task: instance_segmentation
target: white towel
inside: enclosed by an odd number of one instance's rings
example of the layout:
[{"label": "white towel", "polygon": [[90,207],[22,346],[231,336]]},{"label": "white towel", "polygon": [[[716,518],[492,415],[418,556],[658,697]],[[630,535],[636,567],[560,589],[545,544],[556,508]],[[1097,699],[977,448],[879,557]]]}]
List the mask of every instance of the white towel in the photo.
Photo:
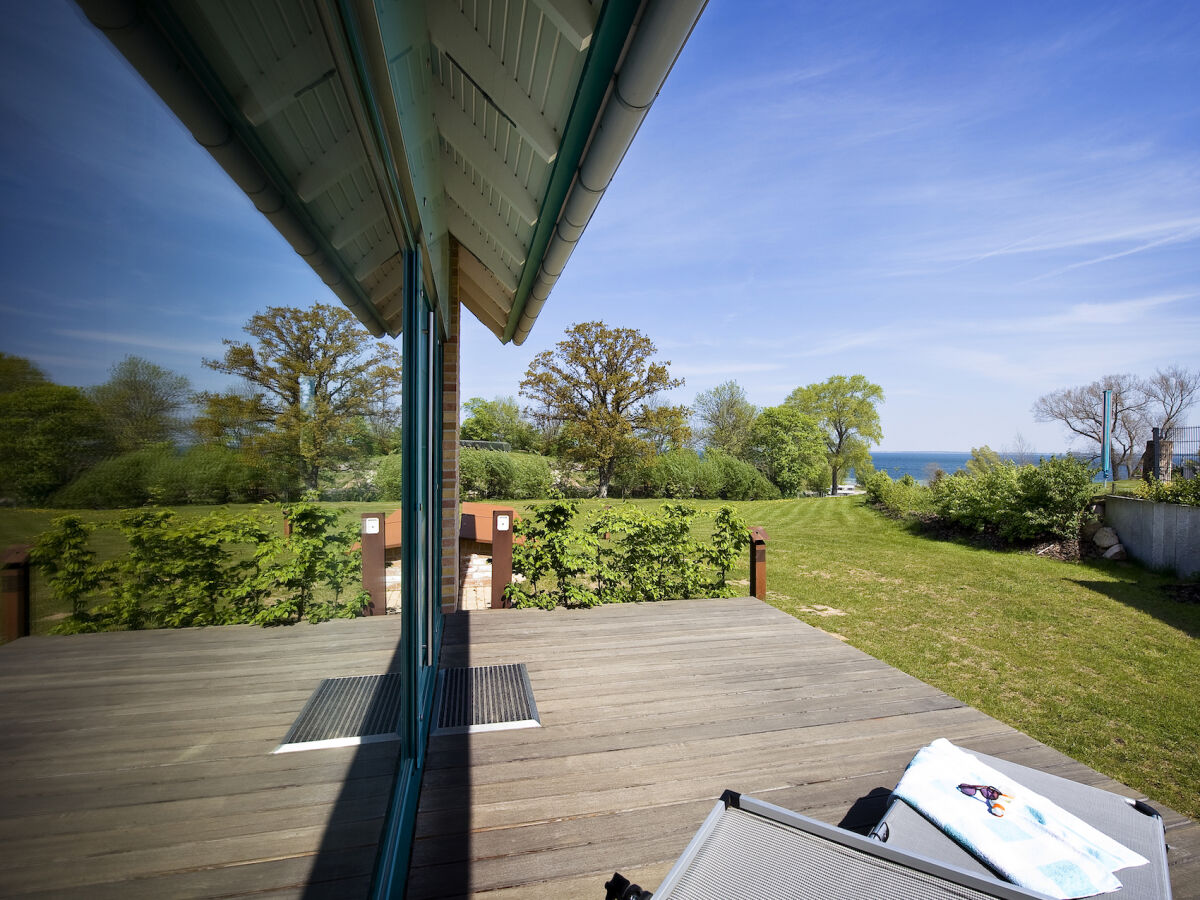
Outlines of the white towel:
[{"label": "white towel", "polygon": [[[1119,890],[1122,885],[1113,873],[1122,868],[1145,864],[1149,861],[1036,793],[1027,789],[943,738],[918,751],[893,792],[987,865],[1015,884],[1064,900]],[[970,797],[957,789],[961,783],[992,786],[1008,796],[999,798],[1004,816],[993,815],[979,791]]]}]

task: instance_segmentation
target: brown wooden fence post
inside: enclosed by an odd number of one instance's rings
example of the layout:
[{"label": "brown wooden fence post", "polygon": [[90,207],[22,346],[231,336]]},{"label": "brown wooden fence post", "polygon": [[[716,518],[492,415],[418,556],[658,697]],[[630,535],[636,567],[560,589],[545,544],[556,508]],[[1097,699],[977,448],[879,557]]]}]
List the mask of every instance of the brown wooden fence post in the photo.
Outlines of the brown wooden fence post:
[{"label": "brown wooden fence post", "polygon": [[7,642],[30,634],[30,545],[12,545],[4,551],[2,559],[2,583],[0,587],[0,602],[3,608],[0,618],[0,641]]},{"label": "brown wooden fence post", "polygon": [[504,597],[504,590],[512,581],[513,520],[514,516],[512,509],[492,509],[492,564],[491,587],[491,608],[496,609],[505,608],[511,605]]},{"label": "brown wooden fence post", "polygon": [[750,536],[750,594],[761,600],[766,601],[766,544],[768,540],[768,535],[763,527],[756,526],[749,528]]},{"label": "brown wooden fence post", "polygon": [[370,601],[363,615],[385,615],[387,610],[385,549],[386,545],[386,520],[383,513],[366,513],[361,516],[360,536],[362,556],[362,587],[370,596]]}]

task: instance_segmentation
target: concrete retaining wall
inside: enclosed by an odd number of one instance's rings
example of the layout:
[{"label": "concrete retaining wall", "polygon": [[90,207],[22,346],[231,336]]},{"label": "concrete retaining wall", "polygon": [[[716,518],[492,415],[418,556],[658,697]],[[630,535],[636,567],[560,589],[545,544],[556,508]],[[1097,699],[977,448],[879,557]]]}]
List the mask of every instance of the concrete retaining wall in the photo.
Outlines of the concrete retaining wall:
[{"label": "concrete retaining wall", "polygon": [[1184,578],[1200,574],[1200,507],[1194,507],[1113,496],[1105,497],[1106,523],[1115,529],[1129,556],[1151,568],[1172,570],[1180,577]]}]

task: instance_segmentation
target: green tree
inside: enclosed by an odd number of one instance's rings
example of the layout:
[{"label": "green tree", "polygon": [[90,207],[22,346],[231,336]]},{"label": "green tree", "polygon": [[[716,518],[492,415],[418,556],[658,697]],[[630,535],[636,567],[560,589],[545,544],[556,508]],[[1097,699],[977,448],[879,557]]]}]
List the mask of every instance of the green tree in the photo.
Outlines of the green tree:
[{"label": "green tree", "polygon": [[540,352],[531,363],[521,384],[521,394],[539,404],[535,415],[547,424],[561,423],[566,456],[597,469],[599,498],[607,497],[610,480],[619,465],[650,455],[654,447],[642,434],[660,434],[686,421],[680,408],[648,403],[659,393],[681,386],[684,382],[669,375],[668,363],[651,360],[657,348],[648,337],[631,328],[610,328],[602,322],[585,322],[572,325],[554,350]]},{"label": "green tree", "polygon": [[[204,409],[199,430],[217,437],[227,428],[235,428],[236,440],[245,449],[270,456],[301,479],[308,488],[317,489],[321,470],[332,462],[355,454],[354,437],[362,417],[379,416],[391,406],[400,389],[401,361],[395,346],[374,339],[345,308],[318,303],[309,308],[273,307],[253,316],[244,328],[253,342],[225,341],[225,356],[219,360],[203,360],[206,367],[243,378],[248,391],[199,395]],[[312,405],[302,405],[302,379],[312,379]]]},{"label": "green tree", "polygon": [[993,450],[986,444],[978,448],[972,448],[970,457],[965,464],[965,469],[970,475],[979,476],[998,466],[1005,464],[999,453]]},{"label": "green tree", "polygon": [[37,381],[31,377],[19,377],[7,383],[29,385],[0,393],[0,497],[40,505],[56,490],[70,481],[87,467],[104,457],[111,449],[107,434],[101,425],[96,407],[79,388]]},{"label": "green tree", "polygon": [[12,392],[48,383],[48,380],[40,369],[28,359],[0,352],[0,394]]},{"label": "green tree", "polygon": [[869,459],[869,446],[883,439],[877,405],[885,400],[882,387],[857,374],[850,376],[833,376],[824,382],[795,389],[785,401],[785,405],[792,406],[813,417],[824,431],[832,494],[836,494],[841,473]]},{"label": "green tree", "polygon": [[804,489],[817,489],[824,483],[827,473],[824,435],[815,419],[792,407],[784,405],[763,409],[756,419],[750,433],[748,449],[755,462],[770,481],[786,496],[795,496]]},{"label": "green tree", "polygon": [[730,380],[697,395],[693,404],[697,435],[705,448],[719,450],[733,457],[745,458],[752,428],[757,412],[756,407],[747,400],[745,392],[736,381]]},{"label": "green tree", "polygon": [[535,426],[523,418],[515,397],[497,397],[491,401],[478,397],[470,398],[464,405],[465,416],[460,432],[462,440],[491,441],[508,442],[513,450],[528,451],[536,449],[540,442],[540,434]]},{"label": "green tree", "polygon": [[127,452],[153,444],[174,443],[182,432],[184,414],[190,394],[190,386],[187,378],[140,357],[129,356],[112,367],[107,381],[87,391],[111,435],[118,451]]}]

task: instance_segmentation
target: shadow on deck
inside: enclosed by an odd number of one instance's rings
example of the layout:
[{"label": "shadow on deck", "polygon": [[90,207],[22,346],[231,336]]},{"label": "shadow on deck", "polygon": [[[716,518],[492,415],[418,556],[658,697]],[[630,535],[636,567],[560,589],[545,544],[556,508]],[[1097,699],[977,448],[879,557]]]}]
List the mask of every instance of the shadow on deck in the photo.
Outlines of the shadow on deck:
[{"label": "shadow on deck", "polygon": [[[603,881],[617,869],[650,890],[657,886],[724,789],[730,788],[844,827],[866,831],[881,816],[888,793],[917,749],[939,736],[961,745],[1131,796],[1136,793],[982,713],[761,602],[745,598],[606,607],[583,611],[485,611],[459,614],[446,622],[442,666],[527,663],[543,728],[431,738],[408,888],[412,900],[479,895],[494,900],[603,896]],[[1175,898],[1200,897],[1200,826],[1165,810]]]},{"label": "shadow on deck", "polygon": [[[744,598],[606,607],[585,611],[487,611],[459,614],[446,621],[442,666],[526,662],[544,727],[538,729],[436,737],[430,742],[409,882],[409,897],[600,898],[604,879],[616,868],[653,890],[725,787],[740,790],[823,820],[863,830],[879,817],[885,795],[915,751],[935,737],[1130,795],[1130,790],[934,689],[763,603]],[[233,628],[24,639],[0,649],[0,746],[6,774],[0,792],[0,896],[353,898],[365,895],[391,787],[397,748],[391,744],[270,755],[321,677],[389,672],[400,634],[398,616],[281,629]],[[1200,898],[1200,827],[1165,809],[1175,898]]]}]

